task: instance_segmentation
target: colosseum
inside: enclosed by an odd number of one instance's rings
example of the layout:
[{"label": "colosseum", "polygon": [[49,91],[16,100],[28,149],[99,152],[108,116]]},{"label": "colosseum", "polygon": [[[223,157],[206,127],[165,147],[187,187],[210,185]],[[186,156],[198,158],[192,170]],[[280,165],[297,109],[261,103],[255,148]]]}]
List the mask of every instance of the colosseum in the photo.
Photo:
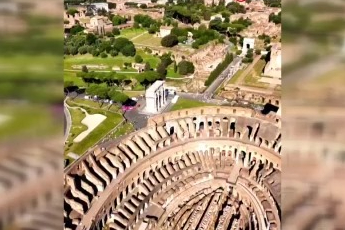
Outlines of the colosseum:
[{"label": "colosseum", "polygon": [[81,157],[65,170],[64,183],[64,229],[86,229],[141,230],[160,229],[164,230],[173,229],[218,229],[240,229],[245,230],[280,229],[281,223],[280,181],[281,169],[281,118],[271,114],[265,116],[251,109],[236,107],[202,107],[166,113],[150,118],[146,127],[121,138],[96,147]]}]

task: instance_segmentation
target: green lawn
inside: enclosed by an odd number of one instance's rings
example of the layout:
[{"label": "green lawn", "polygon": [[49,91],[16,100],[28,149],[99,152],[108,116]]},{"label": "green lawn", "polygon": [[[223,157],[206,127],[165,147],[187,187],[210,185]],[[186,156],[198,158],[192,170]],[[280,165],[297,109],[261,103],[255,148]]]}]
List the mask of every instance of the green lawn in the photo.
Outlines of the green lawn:
[{"label": "green lawn", "polygon": [[231,84],[235,84],[238,80],[238,79],[241,75],[243,73],[244,69],[241,69],[237,71],[229,81],[228,83]]},{"label": "green lawn", "polygon": [[266,64],[265,60],[261,60],[261,58],[254,66],[253,70],[252,70],[245,76],[244,80],[244,84],[250,86],[265,88],[266,88],[270,85],[269,84],[261,82],[259,82],[261,75]]},{"label": "green lawn", "polygon": [[53,117],[52,108],[47,108],[47,105],[32,104],[30,103],[26,104],[22,104],[2,103],[0,113],[1,117],[5,117],[4,121],[0,123],[0,140],[13,139],[19,137],[46,137],[47,135],[61,133],[63,126],[58,126],[56,125],[58,121]]},{"label": "green lawn", "polygon": [[76,98],[72,100],[74,103],[83,106],[87,106],[92,108],[99,109],[108,110],[115,113],[119,113],[120,111],[120,107],[114,104],[110,106],[109,104],[101,104],[95,101],[91,100]]},{"label": "green lawn", "polygon": [[[86,54],[84,55],[80,55],[70,56],[72,55],[65,56],[64,63],[64,69],[71,70],[73,65],[85,65],[89,64],[98,65],[104,65],[107,67],[104,69],[100,69],[103,70],[111,70],[115,66],[119,67],[121,70],[126,71],[133,71],[133,69],[129,70],[123,68],[125,67],[123,66],[125,62],[129,62],[134,63],[134,57],[128,57],[121,55],[121,54],[115,57],[111,57],[110,54],[107,58],[95,57],[94,57],[90,54]],[[137,52],[138,55],[141,55],[144,60],[144,63],[149,62],[152,68],[155,68],[160,61],[160,59],[150,54],[146,54],[143,50],[138,49]],[[99,69],[95,69],[96,72]]]},{"label": "green lawn", "polygon": [[174,78],[180,78],[184,76],[181,76],[178,72],[178,70],[175,74],[173,65],[172,63],[169,67],[168,65],[167,72],[167,77]]},{"label": "green lawn", "polygon": [[142,28],[134,29],[136,28],[128,28],[120,30],[121,34],[117,36],[120,37],[124,37],[128,39],[131,39],[145,32],[146,32],[146,30]]},{"label": "green lawn", "polygon": [[132,40],[134,44],[142,45],[153,46],[161,46],[161,38],[157,37],[156,36],[152,34],[146,33]]},{"label": "green lawn", "polygon": [[110,135],[111,138],[115,138],[114,139],[124,135],[126,135],[132,132],[133,130],[134,132],[134,128],[132,124],[130,123],[126,123],[122,125],[115,131],[115,132]]},{"label": "green lawn", "polygon": [[140,95],[144,95],[145,93],[145,91],[123,91],[123,93],[124,93],[130,97],[136,97]]},{"label": "green lawn", "polygon": [[101,114],[106,116],[107,118],[89,134],[79,143],[70,142],[65,145],[65,154],[71,152],[82,155],[84,153],[91,147],[101,140],[104,136],[119,124],[123,119],[121,114],[110,111],[100,108],[101,109],[91,108],[90,105],[89,100],[78,99],[78,104],[74,101],[69,99],[67,102],[70,106],[75,107],[81,107],[85,109],[89,114]]},{"label": "green lawn", "polygon": [[65,83],[67,81],[73,81],[76,86],[81,87],[86,87],[87,85],[81,78],[76,76],[76,72],[72,72],[64,71],[64,79]]},{"label": "green lawn", "polygon": [[197,100],[193,100],[181,98],[179,98],[177,102],[173,105],[170,111],[174,111],[184,109],[197,107],[208,106],[214,106],[214,104],[207,103],[198,101]]},{"label": "green lawn", "polygon": [[81,122],[85,117],[86,116],[82,110],[78,108],[70,108],[68,109],[71,115],[72,122],[70,132],[68,137],[67,140],[68,143],[72,143],[75,138],[81,133],[86,130],[87,130],[87,126],[81,123]]}]

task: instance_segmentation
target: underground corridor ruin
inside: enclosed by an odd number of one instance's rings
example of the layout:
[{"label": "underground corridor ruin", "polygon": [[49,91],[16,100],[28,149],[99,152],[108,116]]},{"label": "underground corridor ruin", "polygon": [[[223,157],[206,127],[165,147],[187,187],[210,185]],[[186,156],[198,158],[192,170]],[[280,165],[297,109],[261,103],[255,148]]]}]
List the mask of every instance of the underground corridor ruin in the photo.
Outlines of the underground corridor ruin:
[{"label": "underground corridor ruin", "polygon": [[95,148],[85,154],[65,169],[64,183],[64,229],[92,230],[111,229],[115,230],[186,229],[236,229],[249,230],[280,229],[281,215],[280,210],[281,138],[281,118],[274,114],[263,115],[251,109],[236,107],[214,107],[210,106],[183,110],[161,114],[150,118],[146,127],[130,134],[120,140],[113,140]]}]

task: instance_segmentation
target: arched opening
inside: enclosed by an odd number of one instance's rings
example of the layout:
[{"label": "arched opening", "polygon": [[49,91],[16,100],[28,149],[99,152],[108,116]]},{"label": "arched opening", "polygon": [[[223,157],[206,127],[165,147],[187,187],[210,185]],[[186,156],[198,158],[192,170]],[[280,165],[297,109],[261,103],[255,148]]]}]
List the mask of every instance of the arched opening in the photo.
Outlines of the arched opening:
[{"label": "arched opening", "polygon": [[174,126],[170,127],[170,129],[169,134],[172,135],[174,134]]},{"label": "arched opening", "polygon": [[221,127],[220,126],[220,122],[218,121],[215,122],[217,128]]},{"label": "arched opening", "polygon": [[208,126],[211,127],[212,126],[212,122],[210,121],[208,121]]},{"label": "arched opening", "polygon": [[200,122],[199,127],[199,131],[205,130],[204,129],[204,122]]},{"label": "arched opening", "polygon": [[251,126],[247,126],[248,134],[248,139],[249,139],[252,133],[253,128]]}]

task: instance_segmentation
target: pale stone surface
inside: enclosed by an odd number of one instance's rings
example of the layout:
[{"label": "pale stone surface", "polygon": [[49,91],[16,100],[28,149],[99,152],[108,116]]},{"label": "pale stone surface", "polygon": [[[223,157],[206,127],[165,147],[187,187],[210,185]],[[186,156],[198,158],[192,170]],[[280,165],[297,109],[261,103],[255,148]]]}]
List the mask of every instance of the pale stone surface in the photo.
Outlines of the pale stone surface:
[{"label": "pale stone surface", "polygon": [[273,44],[271,49],[270,60],[266,65],[264,71],[264,75],[266,76],[270,76],[276,79],[281,79],[281,57],[282,59],[281,52],[281,44],[279,43],[275,44]]},{"label": "pale stone surface", "polygon": [[164,85],[164,81],[156,81],[147,89],[145,95],[146,101],[146,105],[144,109],[144,112],[151,113],[157,113],[165,108],[165,107],[167,103],[166,98],[166,94]]},{"label": "pale stone surface", "polygon": [[91,115],[87,113],[84,109],[80,108],[86,115],[86,117],[80,122],[88,127],[88,129],[78,135],[74,140],[74,142],[79,142],[81,141],[90,133],[101,123],[106,119],[106,116],[105,116],[101,114],[93,114]]}]

